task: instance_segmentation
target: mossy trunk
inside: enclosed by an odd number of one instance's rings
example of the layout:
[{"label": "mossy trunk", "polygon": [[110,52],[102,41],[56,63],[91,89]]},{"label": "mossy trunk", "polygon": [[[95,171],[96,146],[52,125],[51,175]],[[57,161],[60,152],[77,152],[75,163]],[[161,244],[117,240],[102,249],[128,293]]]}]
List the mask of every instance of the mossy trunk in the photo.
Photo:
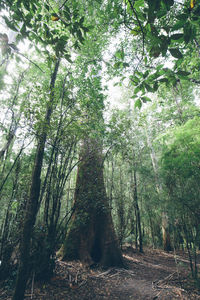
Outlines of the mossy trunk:
[{"label": "mossy trunk", "polygon": [[75,211],[67,234],[66,239],[60,252],[63,260],[73,260],[78,259],[90,265],[94,263],[98,263],[106,267],[115,266],[122,266],[123,264],[122,256],[114,230],[111,214],[111,210],[109,206],[108,200],[105,189],[103,175],[103,163],[101,147],[98,141],[89,138],[84,140],[82,147],[80,162],[78,170],[75,195],[74,204]]}]

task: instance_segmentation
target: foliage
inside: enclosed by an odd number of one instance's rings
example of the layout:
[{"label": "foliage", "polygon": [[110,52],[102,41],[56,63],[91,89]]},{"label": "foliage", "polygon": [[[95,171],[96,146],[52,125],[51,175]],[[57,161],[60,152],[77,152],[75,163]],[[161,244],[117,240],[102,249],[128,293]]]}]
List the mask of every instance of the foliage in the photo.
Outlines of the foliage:
[{"label": "foliage", "polygon": [[[184,1],[184,3],[180,3],[176,1],[167,1],[158,0],[151,1],[139,0],[133,1],[126,0],[123,13],[124,15],[124,25],[129,31],[128,39],[122,42],[115,54],[115,62],[114,67],[121,70],[118,74],[122,82],[125,77],[129,77],[130,82],[134,89],[132,97],[135,101],[135,106],[141,109],[142,103],[149,102],[151,98],[147,97],[149,93],[153,93],[157,91],[159,86],[164,83],[169,87],[174,87],[182,80],[194,81],[199,83],[199,78],[195,79],[194,70],[199,63],[199,12],[200,8],[198,3],[191,5],[190,1]],[[172,66],[171,68],[166,63],[166,57]],[[140,45],[136,48],[136,43]],[[119,75],[124,70],[123,75]]]},{"label": "foliage", "polygon": [[[165,173],[166,183],[168,187],[172,193],[176,198],[177,202],[181,201],[181,205],[188,207],[197,217],[199,214],[199,190],[198,185],[200,173],[199,172],[199,166],[200,156],[199,147],[200,143],[199,136],[200,122],[199,118],[195,118],[190,120],[185,124],[173,130],[165,136],[166,142],[169,141],[166,148],[163,153],[162,160],[162,168]],[[180,194],[180,188],[182,192]]]},{"label": "foliage", "polygon": [[[181,234],[184,237],[190,261],[190,265],[192,276],[196,279],[198,278],[198,274],[196,256],[196,248],[199,247],[199,218],[200,214],[199,197],[199,182],[200,174],[199,170],[200,154],[199,148],[200,144],[199,135],[200,121],[197,117],[188,121],[183,125],[178,127],[167,134],[165,138],[167,143],[166,148],[163,149],[162,158],[162,167],[163,175],[169,195],[169,207],[172,201],[174,210],[173,214],[174,221],[178,226],[178,230],[179,240],[182,239]],[[193,266],[192,260],[194,260],[194,264]]]}]

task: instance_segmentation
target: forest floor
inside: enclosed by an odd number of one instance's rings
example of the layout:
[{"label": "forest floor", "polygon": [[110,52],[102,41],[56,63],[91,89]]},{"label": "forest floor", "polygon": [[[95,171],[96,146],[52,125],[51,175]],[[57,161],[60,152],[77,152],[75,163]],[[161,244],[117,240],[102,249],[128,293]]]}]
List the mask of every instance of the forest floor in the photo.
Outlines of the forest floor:
[{"label": "forest floor", "polygon": [[[123,250],[126,269],[113,268],[104,270],[98,268],[90,269],[78,262],[67,262],[57,261],[55,275],[49,283],[35,283],[34,280],[30,281],[26,294],[25,299],[42,300],[66,300],[70,299],[75,300],[101,300],[99,299],[109,300],[168,299],[200,299],[200,289],[195,288],[189,276],[189,262],[186,254],[180,252],[175,254],[173,253],[166,253],[160,250],[145,249],[144,253],[139,253],[129,246]],[[0,299],[7,300],[11,299],[12,290],[5,287],[5,283],[0,282]]]}]

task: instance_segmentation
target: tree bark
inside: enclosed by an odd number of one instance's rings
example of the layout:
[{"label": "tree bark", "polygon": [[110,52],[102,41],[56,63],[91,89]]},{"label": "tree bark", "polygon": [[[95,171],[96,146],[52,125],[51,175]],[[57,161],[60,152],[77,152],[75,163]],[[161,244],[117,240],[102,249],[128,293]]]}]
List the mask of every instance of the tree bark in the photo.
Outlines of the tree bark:
[{"label": "tree bark", "polygon": [[134,168],[133,176],[134,182],[133,180],[134,186],[134,190],[133,194],[134,202],[135,211],[136,221],[136,250],[137,248],[137,238],[139,232],[139,250],[142,254],[143,250],[143,241],[141,225],[140,211],[138,203],[137,183],[137,181],[136,171]]},{"label": "tree bark", "polygon": [[78,170],[74,202],[74,213],[64,244],[60,251],[63,260],[73,260],[78,259],[90,265],[94,263],[98,263],[106,267],[115,266],[122,266],[123,264],[122,256],[114,230],[108,198],[107,198],[104,184],[103,173],[102,147],[98,141],[90,138],[86,138],[83,143],[80,158],[81,159]]},{"label": "tree bark", "polygon": [[172,250],[171,244],[171,240],[169,230],[168,218],[167,214],[163,212],[162,215],[162,227],[163,243],[163,247],[164,251],[167,251],[168,252]]}]

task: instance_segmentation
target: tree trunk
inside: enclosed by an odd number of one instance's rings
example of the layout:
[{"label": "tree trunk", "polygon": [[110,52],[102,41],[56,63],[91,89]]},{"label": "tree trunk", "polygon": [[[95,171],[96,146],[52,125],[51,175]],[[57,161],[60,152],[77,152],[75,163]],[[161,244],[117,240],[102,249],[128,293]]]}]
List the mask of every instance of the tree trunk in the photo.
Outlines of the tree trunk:
[{"label": "tree trunk", "polygon": [[60,252],[63,260],[73,260],[78,259],[90,265],[94,263],[98,263],[106,267],[115,266],[122,266],[123,264],[122,256],[114,230],[109,204],[105,189],[103,175],[103,168],[102,149],[99,142],[93,139],[86,138],[83,143],[81,153],[81,161],[78,170],[74,203],[74,214],[63,246]]},{"label": "tree trunk", "polygon": [[153,223],[151,213],[151,211],[148,207],[147,213],[148,213],[150,228],[151,232],[152,242],[153,250],[155,247],[155,236]]},{"label": "tree trunk", "polygon": [[[143,240],[141,226],[140,209],[139,210],[138,200],[137,185],[137,181],[136,172],[134,168],[134,174],[133,172],[134,178],[134,203],[135,209],[136,221],[136,225],[138,229],[139,237],[139,250],[142,254],[143,250]],[[136,247],[137,245],[137,239],[136,241]]]},{"label": "tree trunk", "polygon": [[167,214],[163,212],[162,215],[162,227],[163,243],[163,247],[164,251],[167,251],[168,252],[172,250],[171,244],[171,240],[169,230],[169,225],[168,218]]},{"label": "tree trunk", "polygon": [[55,65],[54,71],[51,78],[50,89],[51,93],[49,102],[47,106],[46,114],[42,132],[38,140],[38,144],[36,153],[34,166],[32,174],[32,178],[30,190],[30,195],[27,203],[22,230],[22,234],[20,244],[20,255],[18,271],[15,289],[14,294],[12,300],[23,300],[27,282],[28,279],[29,269],[30,247],[32,234],[36,218],[38,207],[40,191],[40,185],[41,181],[40,178],[41,172],[44,153],[45,143],[46,142],[48,126],[50,125],[50,120],[52,112],[53,107],[54,93],[55,82],[57,74],[60,60],[59,59]]}]

